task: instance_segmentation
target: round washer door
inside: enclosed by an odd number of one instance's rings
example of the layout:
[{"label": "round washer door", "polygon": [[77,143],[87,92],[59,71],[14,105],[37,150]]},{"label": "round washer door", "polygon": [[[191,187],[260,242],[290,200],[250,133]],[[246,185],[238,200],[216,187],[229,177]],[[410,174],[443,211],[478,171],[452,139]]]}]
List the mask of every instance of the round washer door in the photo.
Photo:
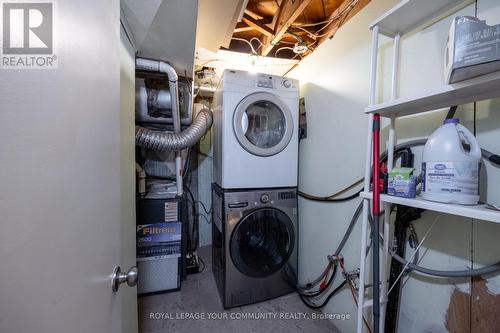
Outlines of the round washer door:
[{"label": "round washer door", "polygon": [[290,218],[282,211],[274,208],[262,208],[254,211],[243,217],[233,230],[230,241],[230,253],[233,263],[240,272],[248,276],[262,278],[270,275],[278,271],[286,264],[290,257],[294,248],[295,238],[295,234],[293,224]]},{"label": "round washer door", "polygon": [[294,129],[293,120],[290,110],[278,97],[272,94],[263,92],[258,92],[246,96],[237,106],[233,119],[233,126],[236,137],[241,146],[250,153],[259,156],[271,156],[277,154],[287,147],[292,137]]}]

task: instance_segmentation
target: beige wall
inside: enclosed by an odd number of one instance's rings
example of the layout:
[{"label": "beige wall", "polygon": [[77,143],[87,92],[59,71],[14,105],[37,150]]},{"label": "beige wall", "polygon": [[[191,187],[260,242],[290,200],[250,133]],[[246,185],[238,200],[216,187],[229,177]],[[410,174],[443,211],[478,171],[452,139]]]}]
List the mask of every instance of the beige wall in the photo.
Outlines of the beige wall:
[{"label": "beige wall", "polygon": [[[302,191],[323,196],[336,192],[363,176],[366,132],[366,117],[363,112],[368,103],[371,34],[367,25],[399,1],[393,0],[374,0],[339,31],[335,38],[322,44],[315,53],[303,60],[290,76],[300,80],[308,117],[308,139],[301,142],[299,182]],[[441,215],[423,246],[421,264],[432,268],[455,270],[488,264],[500,259],[500,246],[496,240],[500,238],[500,225]],[[360,199],[347,203],[324,204],[300,200],[300,261],[299,275],[302,282],[316,277],[326,265],[326,255],[335,250]],[[455,288],[470,293],[471,285],[469,280],[437,280],[412,274],[404,280],[399,332],[447,331],[445,323],[451,295]],[[444,84],[443,65],[443,53],[452,16],[425,29],[402,38],[400,96],[406,96]],[[500,125],[499,100],[481,102],[477,104],[477,137],[482,147],[500,153]],[[441,111],[398,121],[398,141],[427,137],[441,124],[446,112]],[[378,92],[377,101],[389,100],[393,45],[391,40],[382,37],[380,42]],[[348,290],[344,291],[331,301],[325,312],[351,314],[351,321],[335,322],[341,331],[349,332],[355,329],[355,306]],[[483,193],[490,201],[500,203],[500,189],[493,184],[500,184],[500,169],[486,162],[483,171]],[[343,253],[349,270],[359,267],[360,225],[359,221]],[[478,5],[479,17],[487,19],[489,24],[500,24],[500,4],[494,0],[479,0]],[[470,130],[473,126],[473,105],[461,106],[457,115]],[[438,215],[428,212],[414,225],[421,237]],[[500,276],[489,278],[487,285],[493,293],[500,293]],[[474,15],[474,4],[460,11],[460,15]],[[421,159],[421,150],[416,149],[417,167]]]}]

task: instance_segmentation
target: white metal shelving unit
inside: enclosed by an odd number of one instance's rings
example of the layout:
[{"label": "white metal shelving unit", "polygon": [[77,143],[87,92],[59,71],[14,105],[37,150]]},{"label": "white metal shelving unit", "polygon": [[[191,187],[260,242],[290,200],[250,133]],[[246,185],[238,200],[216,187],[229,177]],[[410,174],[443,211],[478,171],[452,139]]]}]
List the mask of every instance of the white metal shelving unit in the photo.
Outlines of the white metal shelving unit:
[{"label": "white metal shelving unit", "polygon": [[[358,296],[357,333],[363,333],[363,316],[366,309],[373,306],[373,300],[365,298],[366,260],[365,251],[367,244],[368,221],[372,197],[372,193],[368,192],[370,185],[372,157],[372,136],[373,114],[377,113],[390,120],[388,147],[388,170],[392,169],[396,135],[395,130],[396,118],[435,110],[443,108],[496,97],[500,97],[500,72],[494,73],[449,85],[445,85],[437,89],[407,97],[401,98],[397,96],[400,43],[401,36],[423,26],[431,24],[461,9],[474,2],[473,0],[403,0],[370,25],[372,32],[371,78],[369,105],[366,109],[368,117],[365,176],[364,186],[365,190],[361,195],[363,199],[363,210],[360,261],[360,272]],[[482,205],[474,206],[465,206],[445,204],[426,201],[420,198],[412,199],[398,198],[386,195],[381,195],[381,202],[385,211],[383,232],[384,240],[389,240],[390,204],[397,204],[420,208],[433,211],[500,223],[500,213],[486,208]],[[390,101],[379,104],[375,104],[377,74],[378,44],[380,34],[394,39],[394,55],[392,71],[392,95]],[[387,276],[390,261],[389,248],[389,241],[385,241],[381,257],[380,280],[380,332],[384,332],[385,314],[388,287]]]}]

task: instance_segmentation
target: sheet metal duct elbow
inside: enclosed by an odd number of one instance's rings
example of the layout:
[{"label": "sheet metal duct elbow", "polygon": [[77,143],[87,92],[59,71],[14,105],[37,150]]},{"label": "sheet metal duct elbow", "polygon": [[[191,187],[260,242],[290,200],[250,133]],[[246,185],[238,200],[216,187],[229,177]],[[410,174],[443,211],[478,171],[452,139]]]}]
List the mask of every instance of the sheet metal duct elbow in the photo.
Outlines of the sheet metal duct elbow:
[{"label": "sheet metal duct elbow", "polygon": [[212,112],[207,109],[203,109],[198,114],[192,124],[185,130],[179,133],[173,133],[148,129],[140,126],[136,126],[136,144],[141,147],[157,151],[177,151],[186,149],[196,144],[210,128],[213,121]]}]

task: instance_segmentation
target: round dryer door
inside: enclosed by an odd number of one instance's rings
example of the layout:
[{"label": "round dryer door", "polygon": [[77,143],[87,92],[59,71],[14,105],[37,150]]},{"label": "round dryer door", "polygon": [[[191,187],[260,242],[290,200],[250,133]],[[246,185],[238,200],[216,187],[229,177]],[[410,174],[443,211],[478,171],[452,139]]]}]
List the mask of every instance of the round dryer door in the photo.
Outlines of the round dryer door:
[{"label": "round dryer door", "polygon": [[293,224],[289,217],[280,210],[273,208],[263,208],[254,211],[242,218],[233,231],[230,241],[230,253],[233,263],[239,271],[248,276],[262,278],[270,275],[278,271],[286,264],[292,253],[295,241],[295,234]]},{"label": "round dryer door", "polygon": [[293,119],[289,108],[275,95],[268,93],[261,92],[248,95],[239,103],[236,109],[233,120],[234,131],[237,139],[242,147],[250,153],[259,156],[271,156],[277,154],[287,147],[293,135]]}]

